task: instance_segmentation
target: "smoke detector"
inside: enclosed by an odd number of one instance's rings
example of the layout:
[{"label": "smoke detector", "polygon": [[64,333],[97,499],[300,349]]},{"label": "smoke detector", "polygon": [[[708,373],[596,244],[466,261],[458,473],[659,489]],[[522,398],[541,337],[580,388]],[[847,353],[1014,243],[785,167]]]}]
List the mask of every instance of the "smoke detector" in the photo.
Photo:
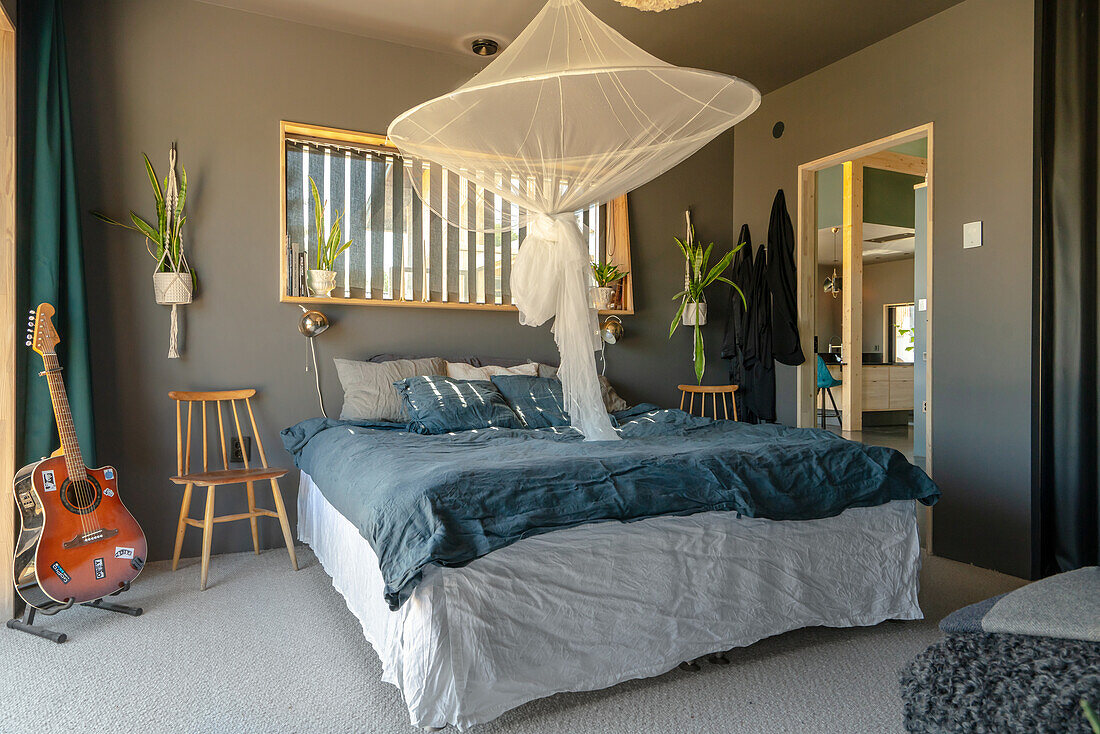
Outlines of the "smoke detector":
[{"label": "smoke detector", "polygon": [[470,47],[473,53],[480,56],[486,57],[495,55],[498,51],[500,46],[499,42],[491,38],[485,37],[479,37],[470,40]]}]

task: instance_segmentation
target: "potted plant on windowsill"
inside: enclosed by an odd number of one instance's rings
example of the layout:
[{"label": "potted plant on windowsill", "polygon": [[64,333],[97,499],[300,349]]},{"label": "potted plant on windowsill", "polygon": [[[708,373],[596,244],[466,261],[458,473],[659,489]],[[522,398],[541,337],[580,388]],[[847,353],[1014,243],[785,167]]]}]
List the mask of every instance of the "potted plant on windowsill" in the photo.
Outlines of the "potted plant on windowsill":
[{"label": "potted plant on windowsill", "polygon": [[592,263],[593,276],[597,285],[590,290],[593,307],[597,310],[607,310],[611,308],[614,289],[614,284],[623,279],[629,273],[621,270],[617,265],[609,263]]},{"label": "potted plant on windowsill", "polygon": [[680,305],[670,327],[669,335],[670,339],[680,325],[692,326],[694,331],[694,364],[697,383],[701,383],[705,365],[705,357],[703,337],[700,327],[706,323],[706,308],[705,289],[713,283],[720,280],[734,288],[745,304],[745,296],[737,284],[723,276],[736,254],[745,244],[741,242],[711,267],[710,258],[714,244],[703,245],[695,242],[694,229],[689,223],[686,242],[675,238],[685,259],[686,265],[685,289],[673,296],[673,300],[680,299]]},{"label": "potted plant on windowsill", "polygon": [[315,297],[329,297],[336,284],[337,273],[334,269],[335,260],[351,245],[352,240],[341,243],[341,230],[340,221],[343,213],[336,213],[327,236],[324,231],[324,212],[326,203],[322,203],[314,180],[310,177],[311,190],[314,203],[316,232],[318,238],[316,252],[316,268],[308,270],[308,287]]}]

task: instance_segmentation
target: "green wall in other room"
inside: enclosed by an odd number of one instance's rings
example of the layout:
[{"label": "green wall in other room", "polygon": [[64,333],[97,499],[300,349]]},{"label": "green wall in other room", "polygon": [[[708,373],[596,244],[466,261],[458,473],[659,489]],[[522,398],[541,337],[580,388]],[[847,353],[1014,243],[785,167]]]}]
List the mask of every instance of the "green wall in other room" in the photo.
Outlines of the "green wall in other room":
[{"label": "green wall in other room", "polygon": [[[162,171],[173,140],[189,175],[187,243],[200,283],[195,302],[181,309],[183,358],[166,360],[170,309],[154,304],[150,279],[153,264],[139,238],[86,216],[83,224],[93,340],[94,393],[100,457],[118,467],[123,495],[148,534],[152,560],[170,556],[181,492],[167,480],[175,468],[174,408],[168,390],[255,386],[263,442],[274,465],[291,466],[277,434],[282,428],[319,414],[310,373],[306,373],[307,341],[297,333],[298,306],[278,303],[280,119],[372,132],[384,132],[392,118],[409,107],[457,87],[481,68],[476,60],[415,49],[188,0],[68,0],[65,4],[79,192],[83,207],[122,215],[131,208],[148,213],[152,201],[140,154],[145,151]],[[677,384],[693,381],[691,332],[683,328],[670,341],[667,328],[676,308],[670,297],[682,288],[683,264],[673,238],[683,233],[683,211],[692,206],[699,236],[730,248],[733,239],[732,186],[733,132],[726,133],[680,165],[629,195],[636,315],[623,318],[627,337],[607,351],[607,375],[629,401],[677,405]],[[557,361],[550,329],[519,326],[515,313],[332,305],[324,308],[333,326],[316,340],[329,414],[338,415],[342,396],[331,358],[364,358],[377,353],[502,356]],[[725,308],[716,288],[707,328],[708,382],[724,381],[724,365],[718,358]],[[248,523],[226,523],[214,535],[215,554],[249,549]],[[228,488],[217,495],[217,512],[240,512],[244,494]],[[277,522],[261,522],[262,545],[275,548],[282,542]],[[189,530],[183,555],[199,554],[199,533]],[[282,482],[293,514],[297,471]]]},{"label": "green wall in other room", "polygon": [[[871,168],[864,168],[864,222],[910,228],[914,227],[914,203],[913,186],[924,181],[924,177]],[[843,189],[842,166],[838,165],[817,172],[817,225],[819,229],[843,225]]]}]

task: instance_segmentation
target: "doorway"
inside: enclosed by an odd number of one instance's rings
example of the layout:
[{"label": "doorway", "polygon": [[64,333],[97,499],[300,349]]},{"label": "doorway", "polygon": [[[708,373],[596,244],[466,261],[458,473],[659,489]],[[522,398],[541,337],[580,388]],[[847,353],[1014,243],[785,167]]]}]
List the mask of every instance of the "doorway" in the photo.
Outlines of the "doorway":
[{"label": "doorway", "polygon": [[[896,448],[931,475],[931,315],[933,144],[932,123],[880,139],[799,166],[798,222],[799,324],[804,353],[814,356],[798,369],[798,426],[821,426],[853,440]],[[931,523],[924,519],[921,536],[928,542]]]}]

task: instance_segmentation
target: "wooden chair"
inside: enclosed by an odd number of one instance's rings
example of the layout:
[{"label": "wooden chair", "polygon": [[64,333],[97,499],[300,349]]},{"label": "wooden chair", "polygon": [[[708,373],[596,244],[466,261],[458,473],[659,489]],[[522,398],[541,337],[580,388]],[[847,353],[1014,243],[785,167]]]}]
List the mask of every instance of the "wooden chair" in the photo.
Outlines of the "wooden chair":
[{"label": "wooden chair", "polygon": [[[170,480],[184,488],[171,568],[177,570],[186,526],[202,528],[203,534],[200,589],[205,590],[207,583],[213,527],[215,523],[249,519],[251,526],[252,541],[256,555],[260,553],[256,517],[278,518],[294,570],[298,569],[291,531],[277,479],[288,473],[286,469],[269,467],[249,399],[257,393],[253,388],[236,390],[201,392],[171,391],[168,396],[176,402],[177,446],[177,475]],[[250,465],[247,453],[242,450],[244,468],[229,469],[222,404],[227,401],[226,420],[231,412],[238,442],[243,448],[244,444],[237,404],[239,400],[244,402],[261,465],[256,467]],[[245,484],[248,512],[219,516],[214,516],[215,489],[220,485]],[[215,402],[222,469],[210,471],[208,463],[207,405]],[[201,403],[202,472],[190,472],[193,417],[193,404]],[[265,480],[270,481],[276,511],[256,507],[253,483]],[[190,517],[192,490],[195,486],[207,488],[204,520],[195,520]],[[182,403],[187,403],[186,430],[182,420]]]},{"label": "wooden chair", "polygon": [[700,385],[686,385],[682,384],[677,387],[682,392],[680,410],[684,410],[684,403],[689,394],[691,396],[687,413],[693,413],[695,394],[701,394],[701,417],[705,417],[706,403],[706,396],[711,394],[712,410],[712,416],[714,420],[718,420],[718,396],[721,395],[724,419],[729,420],[729,411],[727,405],[726,396],[729,395],[729,402],[733,407],[733,420],[737,422],[738,418],[735,396],[738,386],[730,385],[705,386]]}]

